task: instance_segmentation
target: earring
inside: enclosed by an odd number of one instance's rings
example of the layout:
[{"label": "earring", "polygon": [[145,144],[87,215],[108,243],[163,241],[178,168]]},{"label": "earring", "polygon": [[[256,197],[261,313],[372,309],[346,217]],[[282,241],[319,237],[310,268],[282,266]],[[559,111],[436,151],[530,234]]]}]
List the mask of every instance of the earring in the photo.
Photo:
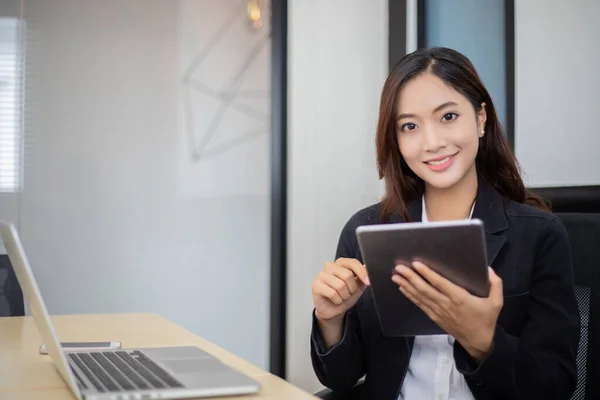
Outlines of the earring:
[{"label": "earring", "polygon": [[479,136],[482,137],[484,136],[485,132],[486,131],[482,130]]}]

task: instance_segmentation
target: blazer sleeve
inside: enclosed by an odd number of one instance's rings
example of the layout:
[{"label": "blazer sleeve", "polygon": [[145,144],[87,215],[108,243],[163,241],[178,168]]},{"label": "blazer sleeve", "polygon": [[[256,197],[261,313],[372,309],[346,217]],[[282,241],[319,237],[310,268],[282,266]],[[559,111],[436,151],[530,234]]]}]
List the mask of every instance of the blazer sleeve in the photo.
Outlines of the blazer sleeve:
[{"label": "blazer sleeve", "polygon": [[[315,315],[313,309],[311,340],[311,358],[314,371],[322,384],[336,392],[342,393],[350,390],[365,373],[365,367],[363,349],[363,342],[357,313],[355,308],[351,308],[346,314],[344,320],[343,336],[340,342],[326,350],[320,334]],[[336,258],[356,258],[356,241],[354,237],[354,228],[351,219],[342,230],[336,253]]]},{"label": "blazer sleeve", "polygon": [[457,368],[469,383],[478,386],[485,386],[505,398],[518,399],[569,399],[574,391],[577,382],[576,357],[580,331],[580,324],[578,308],[574,287],[570,246],[567,232],[562,222],[555,217],[549,224],[546,232],[536,252],[529,295],[526,303],[528,319],[520,337],[509,334],[499,326],[496,327],[492,350],[485,360],[477,365],[462,346],[455,344],[454,352]]}]

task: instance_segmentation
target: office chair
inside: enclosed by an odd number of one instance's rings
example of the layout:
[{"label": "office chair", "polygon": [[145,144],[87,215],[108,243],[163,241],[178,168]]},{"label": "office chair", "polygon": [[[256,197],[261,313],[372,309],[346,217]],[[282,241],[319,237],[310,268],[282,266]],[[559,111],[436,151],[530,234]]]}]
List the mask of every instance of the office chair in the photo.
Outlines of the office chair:
[{"label": "office chair", "polygon": [[[575,288],[581,321],[581,335],[577,357],[578,383],[571,400],[600,399],[600,345],[600,214],[594,213],[557,213],[557,215],[565,225],[569,235],[574,271]],[[350,392],[342,394],[326,389],[315,394],[318,398],[328,400],[352,400],[360,398],[361,384],[359,383]]]},{"label": "office chair", "polygon": [[600,383],[598,379],[600,375],[600,213],[556,213],[566,226],[569,236],[573,262],[575,287],[581,322],[581,335],[577,357],[578,379],[576,390],[572,398],[573,400],[600,399]]},{"label": "office chair", "polygon": [[15,274],[7,254],[0,254],[0,317],[13,316],[24,316],[24,301],[22,291]]}]

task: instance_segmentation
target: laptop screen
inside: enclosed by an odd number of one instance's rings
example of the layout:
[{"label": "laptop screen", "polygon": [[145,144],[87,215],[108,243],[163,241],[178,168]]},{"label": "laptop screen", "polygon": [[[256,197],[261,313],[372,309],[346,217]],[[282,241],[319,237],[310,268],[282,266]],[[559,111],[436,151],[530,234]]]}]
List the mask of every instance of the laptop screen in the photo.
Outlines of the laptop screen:
[{"label": "laptop screen", "polygon": [[29,264],[22,244],[18,233],[14,225],[8,222],[0,221],[0,240],[3,248],[5,249],[20,285],[26,302],[38,328],[43,341],[54,364],[67,384],[76,397],[81,398],[81,394],[69,367],[64,353],[61,347],[52,323],[31,268]]}]

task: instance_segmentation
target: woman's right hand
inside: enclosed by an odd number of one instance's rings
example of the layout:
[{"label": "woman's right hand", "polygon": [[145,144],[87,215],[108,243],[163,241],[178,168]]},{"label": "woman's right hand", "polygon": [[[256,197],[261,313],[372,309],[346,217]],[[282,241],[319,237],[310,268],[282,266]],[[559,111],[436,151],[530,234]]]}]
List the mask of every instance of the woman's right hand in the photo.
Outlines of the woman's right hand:
[{"label": "woman's right hand", "polygon": [[356,259],[341,258],[333,262],[326,263],[312,284],[312,288],[313,300],[315,308],[315,315],[321,323],[326,323],[330,321],[341,320],[347,311],[355,305],[368,285],[369,281],[365,266]]}]

